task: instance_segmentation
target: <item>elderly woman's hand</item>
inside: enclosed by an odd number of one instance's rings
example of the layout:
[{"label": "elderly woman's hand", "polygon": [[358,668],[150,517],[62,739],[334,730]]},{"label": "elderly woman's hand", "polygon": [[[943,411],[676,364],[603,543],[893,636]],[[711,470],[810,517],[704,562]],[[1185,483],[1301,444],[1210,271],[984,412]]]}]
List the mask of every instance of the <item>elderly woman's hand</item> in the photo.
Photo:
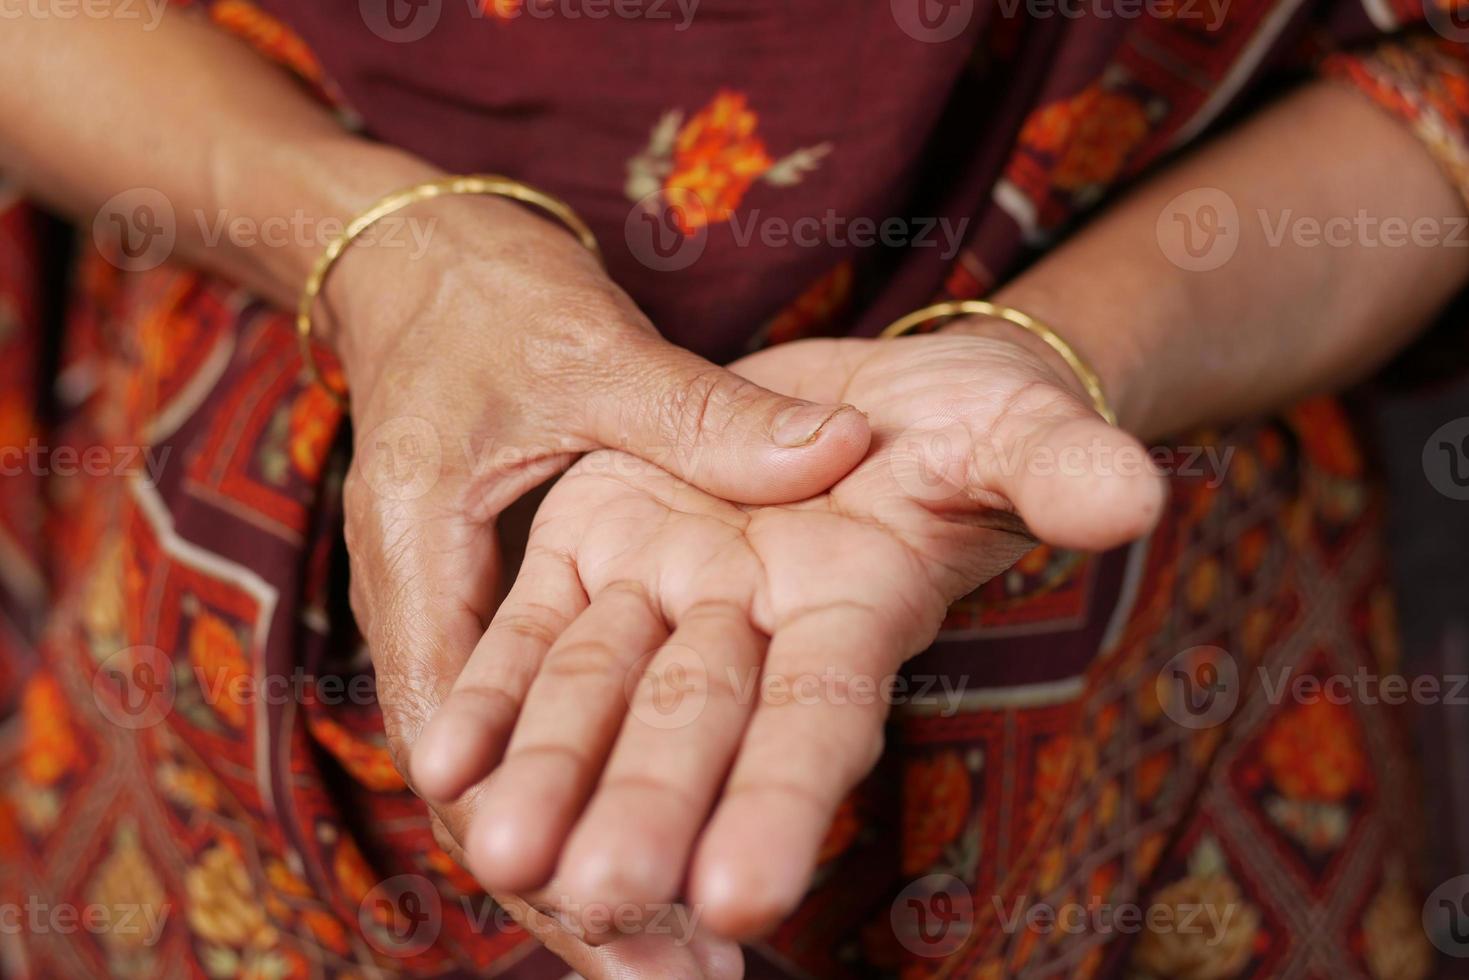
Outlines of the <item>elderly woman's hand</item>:
[{"label": "elderly woman's hand", "polygon": [[[829,492],[799,503],[754,507],[731,504],[625,454],[605,452],[584,457],[553,489],[539,511],[520,576],[454,689],[414,749],[413,771],[421,791],[433,799],[473,798],[476,810],[467,841],[469,866],[490,888],[534,889],[570,907],[626,902],[657,906],[684,892],[707,923],[725,935],[748,936],[777,922],[802,896],[823,835],[839,801],[876,760],[888,704],[872,692],[933,639],[949,604],[1016,561],[1039,538],[1067,547],[1104,548],[1146,533],[1160,512],[1164,491],[1140,443],[1100,420],[1068,371],[1007,325],[978,336],[957,334],[893,341],[814,341],[772,349],[735,366],[763,384],[825,400],[840,395],[868,413],[873,427],[872,453]],[[816,696],[761,700],[752,694],[772,678],[794,693],[814,678]]]},{"label": "elderly woman's hand", "polygon": [[[816,405],[768,392],[663,340],[571,235],[517,205],[494,199],[459,198],[423,205],[410,215],[430,230],[428,254],[417,257],[382,244],[350,249],[328,286],[325,336],[338,352],[350,393],[355,453],[344,491],[353,608],[370,648],[391,752],[403,771],[417,731],[450,687],[494,612],[500,592],[496,518],[509,504],[589,450],[610,445],[635,454],[722,498],[760,503],[803,498],[824,489],[851,468],[866,451],[869,435],[862,413],[836,405]],[[461,831],[458,811],[445,805],[437,811],[453,835]]]}]

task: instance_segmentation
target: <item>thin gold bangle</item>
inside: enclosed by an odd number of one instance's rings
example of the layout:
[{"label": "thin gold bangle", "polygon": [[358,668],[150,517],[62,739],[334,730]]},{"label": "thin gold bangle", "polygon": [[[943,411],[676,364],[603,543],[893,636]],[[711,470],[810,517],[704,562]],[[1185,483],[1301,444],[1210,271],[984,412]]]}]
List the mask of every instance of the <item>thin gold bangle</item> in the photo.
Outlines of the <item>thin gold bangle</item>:
[{"label": "thin gold bangle", "polygon": [[320,384],[337,399],[345,401],[346,392],[333,389],[320,373],[312,349],[313,309],[332,268],[348,247],[370,227],[387,216],[412,204],[442,196],[465,195],[484,195],[505,197],[540,208],[564,224],[600,262],[602,256],[594,234],[581,218],[564,202],[519,181],[498,175],[482,174],[453,176],[419,184],[385,196],[351,221],[343,232],[330,243],[316,262],[305,284],[298,304],[296,324],[303,363],[312,381]]},{"label": "thin gold bangle", "polygon": [[1069,366],[1088,394],[1097,413],[1110,425],[1117,426],[1117,417],[1107,401],[1098,376],[1065,340],[1044,324],[1020,310],[979,300],[966,300],[938,303],[911,313],[894,322],[882,331],[880,338],[890,339],[902,336],[921,324],[938,319],[946,319],[963,315],[979,315],[1005,320],[1037,336],[1055,351]]}]

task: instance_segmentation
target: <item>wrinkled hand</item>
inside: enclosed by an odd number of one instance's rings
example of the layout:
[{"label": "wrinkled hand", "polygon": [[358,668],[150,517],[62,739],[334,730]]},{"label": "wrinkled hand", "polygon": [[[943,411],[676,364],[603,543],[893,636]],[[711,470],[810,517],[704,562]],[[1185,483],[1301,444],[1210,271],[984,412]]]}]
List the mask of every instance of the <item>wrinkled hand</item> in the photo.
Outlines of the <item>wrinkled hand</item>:
[{"label": "wrinkled hand", "polygon": [[[803,895],[823,835],[840,800],[877,760],[888,704],[869,692],[934,639],[949,604],[1014,563],[1038,538],[1061,546],[1102,549],[1144,534],[1159,514],[1164,490],[1136,440],[1100,420],[1068,371],[1002,327],[982,335],[948,334],[891,341],[810,341],[765,351],[734,366],[757,383],[820,401],[847,401],[869,414],[874,443],[866,459],[827,493],[796,503],[748,507],[723,501],[643,461],[613,451],[587,455],[554,486],[538,513],[520,576],[413,755],[419,790],[434,799],[473,798],[477,811],[466,837],[468,866],[491,888],[544,889],[562,902],[657,905],[683,893],[715,931],[745,937],[775,924]],[[819,697],[755,697],[755,681],[770,691],[817,690]],[[660,684],[680,686],[682,698],[659,701]]]},{"label": "wrinkled hand", "polygon": [[[323,311],[324,336],[338,352],[350,393],[355,453],[344,489],[352,607],[371,653],[390,752],[406,777],[408,753],[421,727],[453,683],[493,614],[501,590],[496,520],[511,503],[591,449],[613,446],[644,458],[723,498],[760,503],[801,498],[826,488],[859,461],[869,443],[861,413],[776,395],[664,341],[577,241],[557,226],[505,201],[462,198],[425,205],[420,221],[435,221],[428,254],[417,256],[386,247],[354,246],[333,276]],[[465,805],[441,802],[433,810],[450,839],[461,839],[470,815]]]}]

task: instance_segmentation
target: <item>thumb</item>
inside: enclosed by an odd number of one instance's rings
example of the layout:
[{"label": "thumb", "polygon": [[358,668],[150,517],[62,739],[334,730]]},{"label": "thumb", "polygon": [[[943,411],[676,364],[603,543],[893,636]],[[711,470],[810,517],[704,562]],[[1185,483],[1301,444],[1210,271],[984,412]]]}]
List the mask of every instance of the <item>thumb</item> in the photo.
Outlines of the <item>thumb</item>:
[{"label": "thumb", "polygon": [[601,443],[639,456],[720,498],[742,503],[767,504],[801,500],[824,491],[851,470],[865,455],[871,438],[866,417],[850,405],[814,403],[774,393],[661,339],[632,346],[615,370],[611,386],[587,405],[589,435]]},{"label": "thumb", "polygon": [[1074,413],[1027,418],[997,428],[1013,451],[1000,450],[1002,463],[995,478],[987,481],[1006,496],[1037,539],[1059,547],[1092,550],[1111,548],[1145,535],[1156,524],[1166,499],[1166,484],[1142,444],[1130,434],[1105,422],[1079,403]]}]

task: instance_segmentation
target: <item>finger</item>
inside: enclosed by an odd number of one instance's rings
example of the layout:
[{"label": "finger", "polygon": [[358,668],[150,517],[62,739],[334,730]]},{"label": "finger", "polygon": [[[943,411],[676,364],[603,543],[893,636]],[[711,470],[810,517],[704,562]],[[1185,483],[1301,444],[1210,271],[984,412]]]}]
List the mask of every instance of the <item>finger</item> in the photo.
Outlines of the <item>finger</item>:
[{"label": "finger", "polygon": [[841,800],[878,760],[888,704],[877,688],[888,673],[884,665],[899,663],[902,641],[869,609],[837,603],[799,614],[779,626],[767,654],[764,677],[766,695],[756,708],[722,798],[696,850],[689,881],[691,904],[704,910],[706,923],[719,934],[738,938],[754,936],[770,928],[793,909],[807,889],[820,846]]},{"label": "finger", "polygon": [[515,583],[461,671],[451,691],[421,733],[412,751],[411,766],[415,788],[428,801],[449,802],[486,776],[500,761],[524,699],[547,651],[588,602],[570,557],[548,549],[532,549],[526,556]]},{"label": "finger", "polygon": [[630,710],[596,793],[568,842],[559,865],[555,886],[579,904],[609,905],[621,902],[653,906],[673,900],[681,885],[692,846],[709,813],[738,745],[752,706],[748,693],[756,682],[766,642],[750,623],[747,611],[734,603],[710,603],[692,606],[666,644],[644,666]]},{"label": "finger", "polygon": [[504,760],[487,782],[480,807],[471,825],[467,847],[473,869],[486,887],[523,892],[544,883],[550,876],[566,836],[594,786],[626,711],[625,682],[630,669],[668,636],[663,620],[640,587],[623,583],[602,590],[550,648],[528,692]]},{"label": "finger", "polygon": [[1057,392],[1029,400],[1013,403],[992,430],[992,445],[978,447],[975,462],[979,482],[992,486],[1009,500],[1034,535],[1046,543],[1065,548],[1101,550],[1123,544],[1147,533],[1158,521],[1166,496],[1166,485],[1140,442],[1128,433],[1107,423],[1068,393]]},{"label": "finger", "polygon": [[409,752],[421,729],[451,687],[489,619],[498,587],[498,553],[493,527],[470,522],[432,494],[411,502],[388,500],[374,490],[371,481],[360,476],[356,461],[344,487],[347,537],[353,583],[353,607],[373,661],[376,690],[391,756],[401,773],[410,780]]},{"label": "finger", "polygon": [[861,460],[869,446],[870,434],[865,415],[848,405],[812,403],[770,392],[685,350],[660,340],[634,344],[626,353],[628,365],[604,393],[588,401],[588,422],[593,439],[645,458],[719,498],[738,502],[764,504],[801,500],[827,489]]}]

